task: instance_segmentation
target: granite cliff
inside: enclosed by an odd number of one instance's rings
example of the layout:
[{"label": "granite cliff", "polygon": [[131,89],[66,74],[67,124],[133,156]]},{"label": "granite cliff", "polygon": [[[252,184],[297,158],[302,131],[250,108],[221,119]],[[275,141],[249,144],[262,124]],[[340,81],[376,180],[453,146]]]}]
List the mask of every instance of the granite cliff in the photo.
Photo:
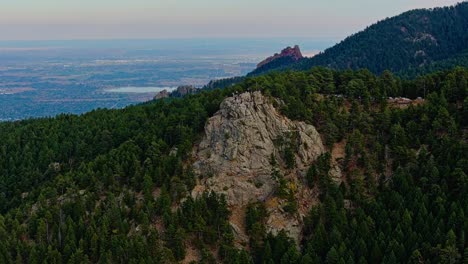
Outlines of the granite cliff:
[{"label": "granite cliff", "polygon": [[154,99],[171,98],[179,98],[183,97],[187,95],[198,93],[201,90],[191,85],[183,85],[185,86],[180,86],[176,89],[171,92],[169,92],[166,90],[164,90],[160,92],[155,95]]},{"label": "granite cliff", "polygon": [[282,58],[286,58],[291,60],[293,61],[297,61],[303,58],[303,56],[298,45],[293,46],[295,47],[288,47],[282,50],[280,54],[277,53],[272,56],[271,56],[257,64],[257,68],[261,68],[261,67],[274,61]]},{"label": "granite cliff", "polygon": [[[314,203],[316,196],[305,184],[304,176],[309,166],[325,151],[320,135],[314,127],[303,122],[293,121],[282,115],[273,107],[273,99],[265,97],[259,92],[237,94],[226,99],[221,103],[219,111],[209,119],[205,127],[205,134],[203,139],[194,151],[194,165],[195,171],[201,179],[192,194],[196,196],[205,191],[213,191],[226,195],[227,201],[234,213],[230,221],[237,235],[237,240],[241,242],[247,240],[243,228],[243,213],[246,206],[250,203],[260,201],[266,204],[269,215],[267,222],[268,230],[275,233],[283,229],[287,231],[292,238],[299,242],[301,232],[302,218]],[[292,213],[283,210],[288,201],[279,195],[279,188],[285,188],[293,197],[298,206],[296,211]],[[281,177],[282,185],[281,187],[277,177]],[[294,149],[288,155],[287,148]]]}]

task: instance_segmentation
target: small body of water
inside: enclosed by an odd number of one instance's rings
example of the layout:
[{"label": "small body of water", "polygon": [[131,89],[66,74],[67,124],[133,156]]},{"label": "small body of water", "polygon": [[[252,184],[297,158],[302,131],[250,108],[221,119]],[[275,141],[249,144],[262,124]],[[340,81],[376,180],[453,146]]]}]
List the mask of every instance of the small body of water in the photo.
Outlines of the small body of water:
[{"label": "small body of water", "polygon": [[104,91],[114,93],[156,93],[161,91],[166,90],[170,92],[176,89],[178,87],[118,87],[116,88],[107,89]]}]

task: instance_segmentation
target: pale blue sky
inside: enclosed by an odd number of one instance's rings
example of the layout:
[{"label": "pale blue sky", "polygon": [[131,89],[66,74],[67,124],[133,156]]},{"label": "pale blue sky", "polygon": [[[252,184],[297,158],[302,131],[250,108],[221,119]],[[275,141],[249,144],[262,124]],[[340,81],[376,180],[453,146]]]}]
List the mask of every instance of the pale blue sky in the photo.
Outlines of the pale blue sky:
[{"label": "pale blue sky", "polygon": [[0,40],[63,39],[102,39],[125,38],[157,38],[252,37],[299,37],[333,39],[340,39],[386,17],[394,16],[409,9],[450,5],[461,1],[445,0],[282,0],[133,0],[0,0]]}]

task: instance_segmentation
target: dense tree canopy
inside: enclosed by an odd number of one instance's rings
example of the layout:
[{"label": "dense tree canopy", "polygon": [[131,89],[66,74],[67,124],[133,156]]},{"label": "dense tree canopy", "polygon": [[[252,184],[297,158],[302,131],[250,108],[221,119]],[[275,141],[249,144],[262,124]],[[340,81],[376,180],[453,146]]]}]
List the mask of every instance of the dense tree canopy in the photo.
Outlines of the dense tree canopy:
[{"label": "dense tree canopy", "polygon": [[440,8],[415,10],[406,12],[396,17],[388,18],[368,27],[362,31],[350,36],[338,44],[311,58],[304,59],[294,64],[287,60],[283,61],[277,60],[263,66],[253,71],[250,75],[258,75],[273,70],[280,70],[291,69],[306,70],[314,66],[324,66],[336,69],[353,69],[368,68],[372,73],[380,74],[386,70],[390,70],[402,76],[414,77],[418,73],[451,68],[455,66],[468,66],[466,55],[468,51],[468,2],[463,2],[455,6]]},{"label": "dense tree canopy", "polygon": [[[468,230],[468,149],[467,136],[468,114],[468,70],[463,68],[422,76],[412,80],[401,80],[387,70],[377,77],[367,70],[351,71],[335,71],[324,68],[315,68],[309,71],[276,73],[246,79],[241,83],[222,90],[207,91],[184,98],[154,101],[120,110],[97,110],[80,116],[68,115],[0,124],[0,263],[169,263],[187,259],[194,255],[204,263],[224,262],[229,263],[402,263],[450,263],[468,261],[466,234]],[[253,204],[247,209],[246,226],[251,242],[241,250],[234,246],[234,234],[228,221],[231,213],[223,197],[209,192],[197,198],[188,197],[197,179],[190,165],[192,147],[202,135],[206,120],[216,112],[222,100],[233,92],[260,90],[266,95],[280,99],[276,103],[280,111],[292,119],[305,121],[317,127],[329,150],[338,142],[345,142],[345,156],[340,164],[346,179],[339,186],[328,177],[330,154],[325,154],[310,168],[305,180],[320,193],[320,205],[313,208],[304,220],[304,237],[299,248],[284,231],[275,236],[266,233],[265,210],[261,204]],[[389,104],[388,96],[425,97],[425,102],[402,108]]]}]

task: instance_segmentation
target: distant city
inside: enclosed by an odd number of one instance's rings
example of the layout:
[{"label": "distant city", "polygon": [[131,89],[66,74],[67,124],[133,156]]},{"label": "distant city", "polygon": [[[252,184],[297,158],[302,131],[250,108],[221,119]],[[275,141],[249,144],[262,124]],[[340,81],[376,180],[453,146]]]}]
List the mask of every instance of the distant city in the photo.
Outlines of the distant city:
[{"label": "distant city", "polygon": [[[244,75],[254,69],[257,63],[269,55],[288,45],[298,44],[294,41],[275,39],[196,39],[192,40],[118,40],[84,41],[14,41],[0,42],[0,121],[16,120],[25,118],[54,116],[61,113],[70,113],[79,114],[98,108],[118,108],[152,99],[156,93],[164,89],[169,90],[181,85],[191,85],[200,87],[214,79]],[[303,50],[310,54],[322,50],[334,42],[304,40]]]}]

